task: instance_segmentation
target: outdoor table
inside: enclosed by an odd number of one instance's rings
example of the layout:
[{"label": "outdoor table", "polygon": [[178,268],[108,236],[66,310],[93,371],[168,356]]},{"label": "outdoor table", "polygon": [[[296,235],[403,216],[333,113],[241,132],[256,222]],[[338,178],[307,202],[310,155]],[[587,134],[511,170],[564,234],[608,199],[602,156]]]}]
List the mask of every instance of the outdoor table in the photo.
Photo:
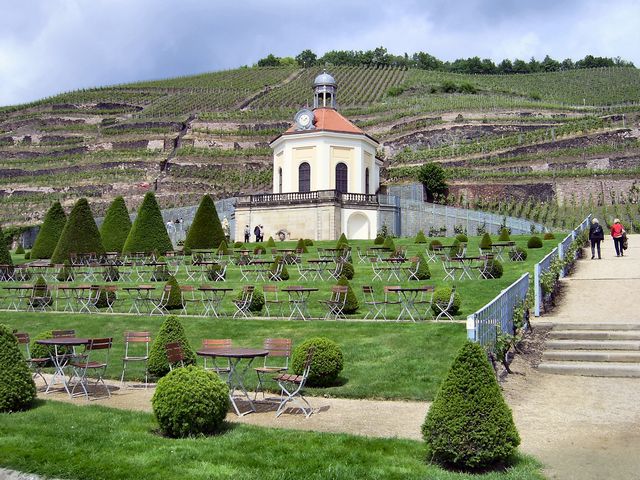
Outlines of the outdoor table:
[{"label": "outdoor table", "polygon": [[[33,285],[29,284],[23,284],[21,285],[6,286],[2,288],[9,292],[9,304],[6,308],[10,310],[13,306],[14,311],[19,311],[22,305],[23,301],[27,298],[24,294],[25,291],[33,291]],[[11,295],[12,291],[15,295]]]},{"label": "outdoor table", "polygon": [[203,285],[197,289],[202,292],[203,307],[204,309],[203,315],[210,313],[217,318],[219,318],[219,314],[218,309],[223,299],[227,292],[233,291],[233,289],[229,287],[224,287]]},{"label": "outdoor table", "polygon": [[478,262],[485,259],[482,257],[475,256],[473,257],[453,257],[448,261],[460,263],[461,268],[460,273],[459,280],[463,280],[464,276],[466,276],[470,279],[474,279],[471,274],[471,270],[475,268],[479,268]]},{"label": "outdoor table", "polygon": [[151,310],[151,292],[157,288],[155,286],[147,285],[141,285],[134,287],[125,287],[122,289],[128,293],[132,300],[132,304],[130,308],[128,313],[132,313],[133,309],[140,315],[140,307],[144,307],[146,305],[149,314]]},{"label": "outdoor table", "polygon": [[[266,259],[253,259],[249,261],[249,266],[256,267],[246,270],[244,276],[247,274],[255,274],[255,282],[268,280],[265,276],[269,271],[270,273],[270,268],[259,268],[268,265],[272,265],[274,260]],[[246,277],[245,280],[249,280]]]},{"label": "outdoor table", "polygon": [[293,317],[298,318],[295,314],[297,313],[302,320],[306,320],[309,315],[307,308],[309,293],[318,291],[319,289],[314,287],[292,286],[288,286],[280,290],[287,293],[289,298],[289,302],[291,310],[290,321]]},{"label": "outdoor table", "polygon": [[[193,263],[193,265],[200,268],[200,277],[203,281],[207,281],[207,275],[209,268],[215,265],[219,265],[220,264],[218,260],[201,260]],[[195,272],[194,274],[189,276],[191,277],[195,276]],[[192,280],[194,278],[189,278]]]},{"label": "outdoor table", "polygon": [[54,353],[49,355],[54,366],[55,371],[53,377],[47,386],[45,393],[48,393],[52,385],[56,382],[56,378],[60,377],[62,381],[64,389],[70,397],[72,397],[66,378],[66,374],[64,370],[73,356],[68,354],[62,355],[58,355],[58,347],[74,347],[87,344],[91,341],[87,338],[65,337],[57,337],[37,340],[36,343],[47,346],[54,346]]},{"label": "outdoor table", "polygon": [[515,246],[515,242],[513,241],[508,241],[506,242],[498,242],[492,243],[491,250],[492,248],[492,253],[495,255],[496,259],[503,261],[503,253],[505,249],[506,248]]},{"label": "outdoor table", "polygon": [[[65,311],[70,301],[72,301],[78,305],[78,313],[81,313],[84,309],[87,313],[91,313],[89,306],[89,302],[85,302],[81,301],[82,295],[84,291],[93,289],[91,285],[85,285],[73,286],[65,285],[58,286],[58,290],[68,291],[71,293],[71,297],[66,297]],[[71,311],[73,311],[73,307],[71,305]]]},{"label": "outdoor table", "polygon": [[383,262],[389,263],[388,272],[388,279],[386,280],[391,280],[392,275],[400,282],[400,275],[402,264],[406,262],[406,259],[402,257],[391,257],[382,259]]},{"label": "outdoor table", "polygon": [[335,259],[321,258],[319,259],[309,259],[308,262],[316,267],[313,271],[314,276],[313,280],[319,279],[320,280],[324,280],[323,275],[325,272],[329,263],[334,263]]},{"label": "outdoor table", "polygon": [[[230,369],[227,380],[229,388],[229,397],[232,405],[237,415],[242,416],[256,411],[255,406],[244,385],[245,374],[249,370],[254,359],[260,357],[265,357],[269,354],[268,350],[261,349],[239,348],[209,348],[196,351],[199,356],[215,358],[224,358],[228,359]],[[234,397],[236,390],[249,402],[250,410],[243,412],[240,411]],[[242,360],[248,360],[240,370],[239,365]]]},{"label": "outdoor table", "polygon": [[406,313],[409,318],[415,323],[414,313],[419,320],[420,316],[420,313],[415,306],[418,296],[424,292],[428,291],[431,287],[423,285],[423,286],[405,287],[393,286],[387,287],[388,291],[397,293],[399,297],[401,309],[396,321],[403,319],[403,314]]},{"label": "outdoor table", "polygon": [[392,250],[390,248],[379,245],[377,246],[372,246],[367,248],[367,256],[372,259],[375,259],[376,261],[380,261],[383,259],[382,255],[384,252],[388,252]]}]

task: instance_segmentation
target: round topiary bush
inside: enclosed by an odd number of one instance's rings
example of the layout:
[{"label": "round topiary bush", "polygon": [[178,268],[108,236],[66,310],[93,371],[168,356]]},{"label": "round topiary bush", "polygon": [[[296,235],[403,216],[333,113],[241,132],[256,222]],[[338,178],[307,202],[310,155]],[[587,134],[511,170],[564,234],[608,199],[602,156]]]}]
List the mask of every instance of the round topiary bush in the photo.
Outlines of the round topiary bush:
[{"label": "round topiary bush", "polygon": [[490,250],[492,245],[492,240],[488,232],[487,232],[485,233],[484,233],[481,239],[478,247],[484,250]]},{"label": "round topiary bush", "polygon": [[[451,287],[443,286],[435,289],[433,297],[432,306],[432,311],[436,314],[441,313],[435,305],[438,304],[444,307],[448,304],[451,294]],[[456,315],[459,311],[461,303],[461,299],[459,294],[456,290],[453,303],[449,309],[447,310],[449,314]]]},{"label": "round topiary bush", "polygon": [[383,236],[379,235],[378,234],[374,240],[374,245],[383,245],[385,241],[385,239]]},{"label": "round topiary bush", "polygon": [[542,240],[537,236],[534,236],[530,237],[527,243],[527,248],[532,249],[542,248],[543,244]]},{"label": "round topiary bush", "polygon": [[438,240],[432,240],[429,244],[429,250],[432,251],[434,250],[434,247],[440,247],[442,246],[442,242]]},{"label": "round topiary bush", "polygon": [[178,317],[172,315],[167,318],[161,326],[155,339],[154,340],[150,350],[148,362],[148,370],[150,375],[157,377],[161,377],[167,374],[170,370],[165,348],[166,344],[174,342],[180,342],[183,352],[185,365],[191,365],[196,363],[196,356],[195,352],[190,345],[183,327]]},{"label": "round topiary bush", "polygon": [[416,235],[414,242],[416,244],[423,244],[427,242],[426,236],[422,230],[420,230]]},{"label": "round topiary bush", "polygon": [[163,434],[177,438],[214,433],[220,430],[229,408],[229,392],[227,384],[215,373],[196,366],[191,366],[184,368],[176,368],[159,381],[152,399],[153,412]]},{"label": "round topiary bush", "polygon": [[96,303],[96,308],[100,309],[101,308],[107,308],[110,302],[112,305],[115,300],[116,294],[114,291],[107,291],[102,287],[99,291],[98,299]]},{"label": "round topiary bush", "polygon": [[517,247],[513,250],[509,252],[509,256],[512,261],[524,261],[526,260],[528,255],[527,251],[521,248],[521,247]]},{"label": "round topiary bush", "polygon": [[343,263],[343,266],[341,274],[347,278],[349,280],[353,279],[355,272],[354,268],[352,264],[348,262],[344,262],[346,263]]},{"label": "round topiary bush", "polygon": [[501,230],[498,240],[501,242],[509,241],[511,240],[510,237],[509,230],[505,227],[504,226]]},{"label": "round topiary bush", "polygon": [[[35,336],[31,337],[31,341],[29,345],[30,354],[32,358],[51,358],[51,355],[55,354],[55,346],[48,346],[37,343],[38,340],[54,338],[51,330],[40,332],[40,333]],[[72,347],[58,347],[58,355],[72,354]],[[43,366],[52,366],[50,361]]]},{"label": "round topiary bush", "polygon": [[551,232],[546,232],[544,235],[544,240],[550,240],[555,239],[555,235]]},{"label": "round topiary bush", "polygon": [[261,255],[265,253],[266,253],[266,251],[264,247],[260,246],[256,246],[253,251],[254,254],[257,255]]},{"label": "round topiary bush", "polygon": [[503,266],[500,261],[494,258],[495,259],[489,259],[487,263],[486,269],[483,273],[483,278],[488,279],[497,279],[503,276]]},{"label": "round topiary bush", "polygon": [[[258,289],[254,289],[251,303],[249,309],[250,312],[257,313],[261,312],[264,306],[265,302],[264,294],[260,291]],[[236,297],[238,300],[242,298],[243,293],[241,290]]]},{"label": "round topiary bush", "polygon": [[283,281],[289,280],[290,277],[288,271],[286,264],[284,264],[284,260],[281,256],[277,256],[274,261],[271,265],[270,270],[270,280],[279,281],[273,277],[273,276],[277,269],[278,265],[282,263],[282,270],[280,274],[280,279]]},{"label": "round topiary bush", "polygon": [[57,274],[56,279],[60,282],[66,282],[73,281],[75,277],[75,272],[71,265],[70,261],[66,260],[62,267]]},{"label": "round topiary bush", "polygon": [[520,440],[511,412],[503,398],[494,373],[483,348],[479,343],[467,342],[456,357],[430,408],[422,428],[423,437],[427,445],[429,457],[447,466],[465,470],[477,470],[486,469],[504,462],[515,452]]},{"label": "round topiary bush", "polygon": [[468,236],[462,233],[455,235],[455,239],[459,241],[457,242],[464,243],[468,243]]},{"label": "round topiary bush", "polygon": [[336,342],[324,337],[315,337],[304,341],[296,347],[292,355],[292,371],[297,374],[302,374],[308,349],[313,346],[315,350],[307,383],[309,386],[326,387],[334,384],[343,368],[343,355],[340,347]]},{"label": "round topiary bush", "polygon": [[0,324],[0,412],[13,412],[23,410],[29,407],[36,397],[36,387],[31,374],[22,354],[17,340],[9,328],[4,325]]}]

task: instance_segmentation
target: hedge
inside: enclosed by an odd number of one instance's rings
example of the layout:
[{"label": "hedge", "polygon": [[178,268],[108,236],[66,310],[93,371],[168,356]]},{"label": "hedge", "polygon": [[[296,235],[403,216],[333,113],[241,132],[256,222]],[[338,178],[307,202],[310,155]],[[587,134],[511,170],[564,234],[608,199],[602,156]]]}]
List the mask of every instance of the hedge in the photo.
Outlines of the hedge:
[{"label": "hedge", "polygon": [[28,366],[26,363],[16,338],[7,326],[0,324],[0,412],[13,412],[23,410],[31,406],[36,396],[36,387]]},{"label": "hedge", "polygon": [[172,250],[173,247],[165,226],[160,210],[153,192],[148,192],[145,196],[136,218],[132,226],[123,248],[123,252],[143,252],[148,253],[157,252],[162,253]]},{"label": "hedge", "polygon": [[13,265],[13,261],[9,250],[5,241],[1,241],[5,238],[1,225],[0,227],[0,264],[5,265]]},{"label": "hedge", "polygon": [[51,259],[51,263],[58,264],[63,263],[70,258],[70,253],[95,253],[99,255],[103,254],[105,251],[100,234],[87,200],[81,197],[75,204],[66,222]]},{"label": "hedge", "polygon": [[52,257],[59,239],[66,223],[67,217],[59,201],[55,203],[49,209],[46,214],[31,251],[30,258],[35,259],[47,259]]},{"label": "hedge", "polygon": [[106,214],[100,230],[103,245],[106,251],[122,253],[124,244],[131,229],[132,225],[128,211],[124,200],[122,196],[118,196],[113,201],[109,207]]},{"label": "hedge", "polygon": [[184,249],[187,253],[194,249],[212,249],[219,245],[225,238],[224,232],[216,209],[215,204],[210,195],[206,194],[202,198],[192,223],[188,231],[184,244]]}]

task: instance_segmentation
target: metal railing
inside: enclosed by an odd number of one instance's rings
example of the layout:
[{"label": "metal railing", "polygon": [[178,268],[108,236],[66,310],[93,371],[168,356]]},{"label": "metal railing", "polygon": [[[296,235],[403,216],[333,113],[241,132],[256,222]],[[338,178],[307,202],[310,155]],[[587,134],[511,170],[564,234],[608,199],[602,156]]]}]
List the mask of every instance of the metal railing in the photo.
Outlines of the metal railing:
[{"label": "metal railing", "polygon": [[239,197],[237,201],[237,205],[251,205],[253,206],[298,204],[305,203],[336,202],[347,205],[378,205],[377,195],[373,194],[368,194],[340,192],[336,190],[317,190],[319,191],[301,192],[295,192],[272,194],[261,194]]},{"label": "metal railing", "polygon": [[470,340],[477,342],[491,350],[494,348],[497,337],[498,329],[503,333],[514,334],[513,315],[515,307],[525,300],[529,288],[530,280],[530,273],[525,273],[517,280],[505,289],[500,292],[500,294],[489,303],[477,311],[467,317],[467,335]]}]

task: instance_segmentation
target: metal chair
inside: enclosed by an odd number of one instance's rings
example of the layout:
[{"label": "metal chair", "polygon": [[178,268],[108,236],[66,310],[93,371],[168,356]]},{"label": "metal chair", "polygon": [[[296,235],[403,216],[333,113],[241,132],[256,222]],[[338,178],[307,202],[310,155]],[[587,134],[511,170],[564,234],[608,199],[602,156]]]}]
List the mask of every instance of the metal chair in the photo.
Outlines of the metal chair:
[{"label": "metal chair", "polygon": [[411,266],[403,269],[407,276],[407,280],[414,280],[419,281],[418,275],[420,266],[420,257],[410,257]]},{"label": "metal chair", "polygon": [[[88,401],[89,395],[88,391],[89,381],[87,374],[89,370],[94,371],[97,376],[94,384],[97,388],[98,383],[102,383],[109,397],[111,396],[109,388],[105,383],[103,377],[108,365],[109,354],[112,346],[112,338],[102,338],[90,339],[82,356],[74,358],[69,364],[73,369],[73,377],[78,377],[79,381],[75,383],[71,392],[71,396],[74,396],[76,388],[80,385]],[[95,360],[96,352],[104,351],[98,360]]]},{"label": "metal chair", "polygon": [[151,340],[150,332],[144,331],[127,331],[124,333],[125,351],[123,361],[123,368],[121,376],[121,383],[124,387],[124,379],[127,366],[129,362],[143,362],[145,371],[145,389],[148,385],[148,374],[147,365],[149,354],[149,348]]},{"label": "metal chair", "polygon": [[242,291],[242,295],[240,299],[233,300],[233,302],[236,307],[236,311],[233,316],[235,319],[239,314],[246,318],[248,318],[250,311],[250,307],[253,299],[253,295],[255,288],[253,285],[244,285]]},{"label": "metal chair", "polygon": [[291,354],[292,342],[290,338],[265,338],[263,348],[269,352],[268,356],[264,357],[263,366],[254,368],[258,378],[258,384],[255,391],[254,400],[257,398],[258,392],[262,392],[264,398],[264,388],[265,375],[276,374],[287,371]]},{"label": "metal chair", "polygon": [[[232,339],[202,339],[202,349],[225,349],[232,348]],[[210,370],[214,371],[220,376],[224,375],[228,375],[231,371],[230,360],[227,361],[227,366],[223,367],[218,365],[214,356],[212,359],[213,366],[209,367],[207,365],[207,358],[205,355],[204,360],[204,370]]]},{"label": "metal chair", "polygon": [[169,285],[165,285],[162,292],[161,296],[156,298],[151,298],[152,308],[149,315],[153,315],[157,311],[161,315],[168,314],[167,305],[168,307],[172,287]]},{"label": "metal chair", "polygon": [[309,403],[302,394],[302,390],[305,385],[309,375],[314,354],[315,348],[312,347],[308,349],[304,364],[303,371],[301,375],[283,373],[272,378],[276,380],[281,390],[281,400],[276,412],[276,419],[285,411],[286,407],[289,402],[297,402],[307,419],[313,413],[313,409]]},{"label": "metal chair", "polygon": [[439,312],[435,318],[436,322],[443,316],[447,317],[450,321],[454,320],[453,316],[449,313],[449,310],[452,306],[454,302],[455,298],[455,293],[456,287],[452,285],[450,297],[446,303],[442,302],[437,302],[437,301],[433,303],[439,311]]},{"label": "metal chair", "polygon": [[200,298],[196,298],[195,291],[196,293],[196,288],[191,285],[184,285],[180,287],[182,300],[182,310],[186,316],[189,310],[188,307],[191,304],[197,306],[202,304],[202,300]]},{"label": "metal chair", "polygon": [[362,289],[365,299],[364,304],[369,308],[364,318],[364,319],[368,319],[369,315],[373,315],[372,320],[376,320],[380,316],[386,321],[385,311],[384,313],[386,303],[384,300],[380,301],[375,299],[375,293],[373,287],[368,285],[363,285]]},{"label": "metal chair", "polygon": [[348,291],[348,286],[336,285],[331,288],[331,297],[327,300],[319,300],[319,302],[327,307],[327,312],[324,318],[326,320],[333,318],[333,319],[344,318],[343,312],[346,302]]},{"label": "metal chair", "polygon": [[277,308],[279,313],[279,317],[283,317],[283,306],[286,302],[278,298],[278,289],[277,285],[263,285],[263,290],[265,306],[267,317],[271,317],[271,308]]},{"label": "metal chair", "polygon": [[184,355],[182,347],[179,342],[173,342],[165,344],[165,350],[170,370],[172,372],[174,365],[179,363],[181,367],[184,367]]},{"label": "metal chair", "polygon": [[25,360],[29,368],[33,372],[32,374],[33,378],[40,377],[44,382],[47,387],[48,383],[43,374],[43,368],[45,368],[50,361],[50,357],[35,358],[31,357],[30,350],[30,337],[28,333],[22,332],[14,332],[14,335],[17,339],[19,344],[24,346],[25,352]]}]

